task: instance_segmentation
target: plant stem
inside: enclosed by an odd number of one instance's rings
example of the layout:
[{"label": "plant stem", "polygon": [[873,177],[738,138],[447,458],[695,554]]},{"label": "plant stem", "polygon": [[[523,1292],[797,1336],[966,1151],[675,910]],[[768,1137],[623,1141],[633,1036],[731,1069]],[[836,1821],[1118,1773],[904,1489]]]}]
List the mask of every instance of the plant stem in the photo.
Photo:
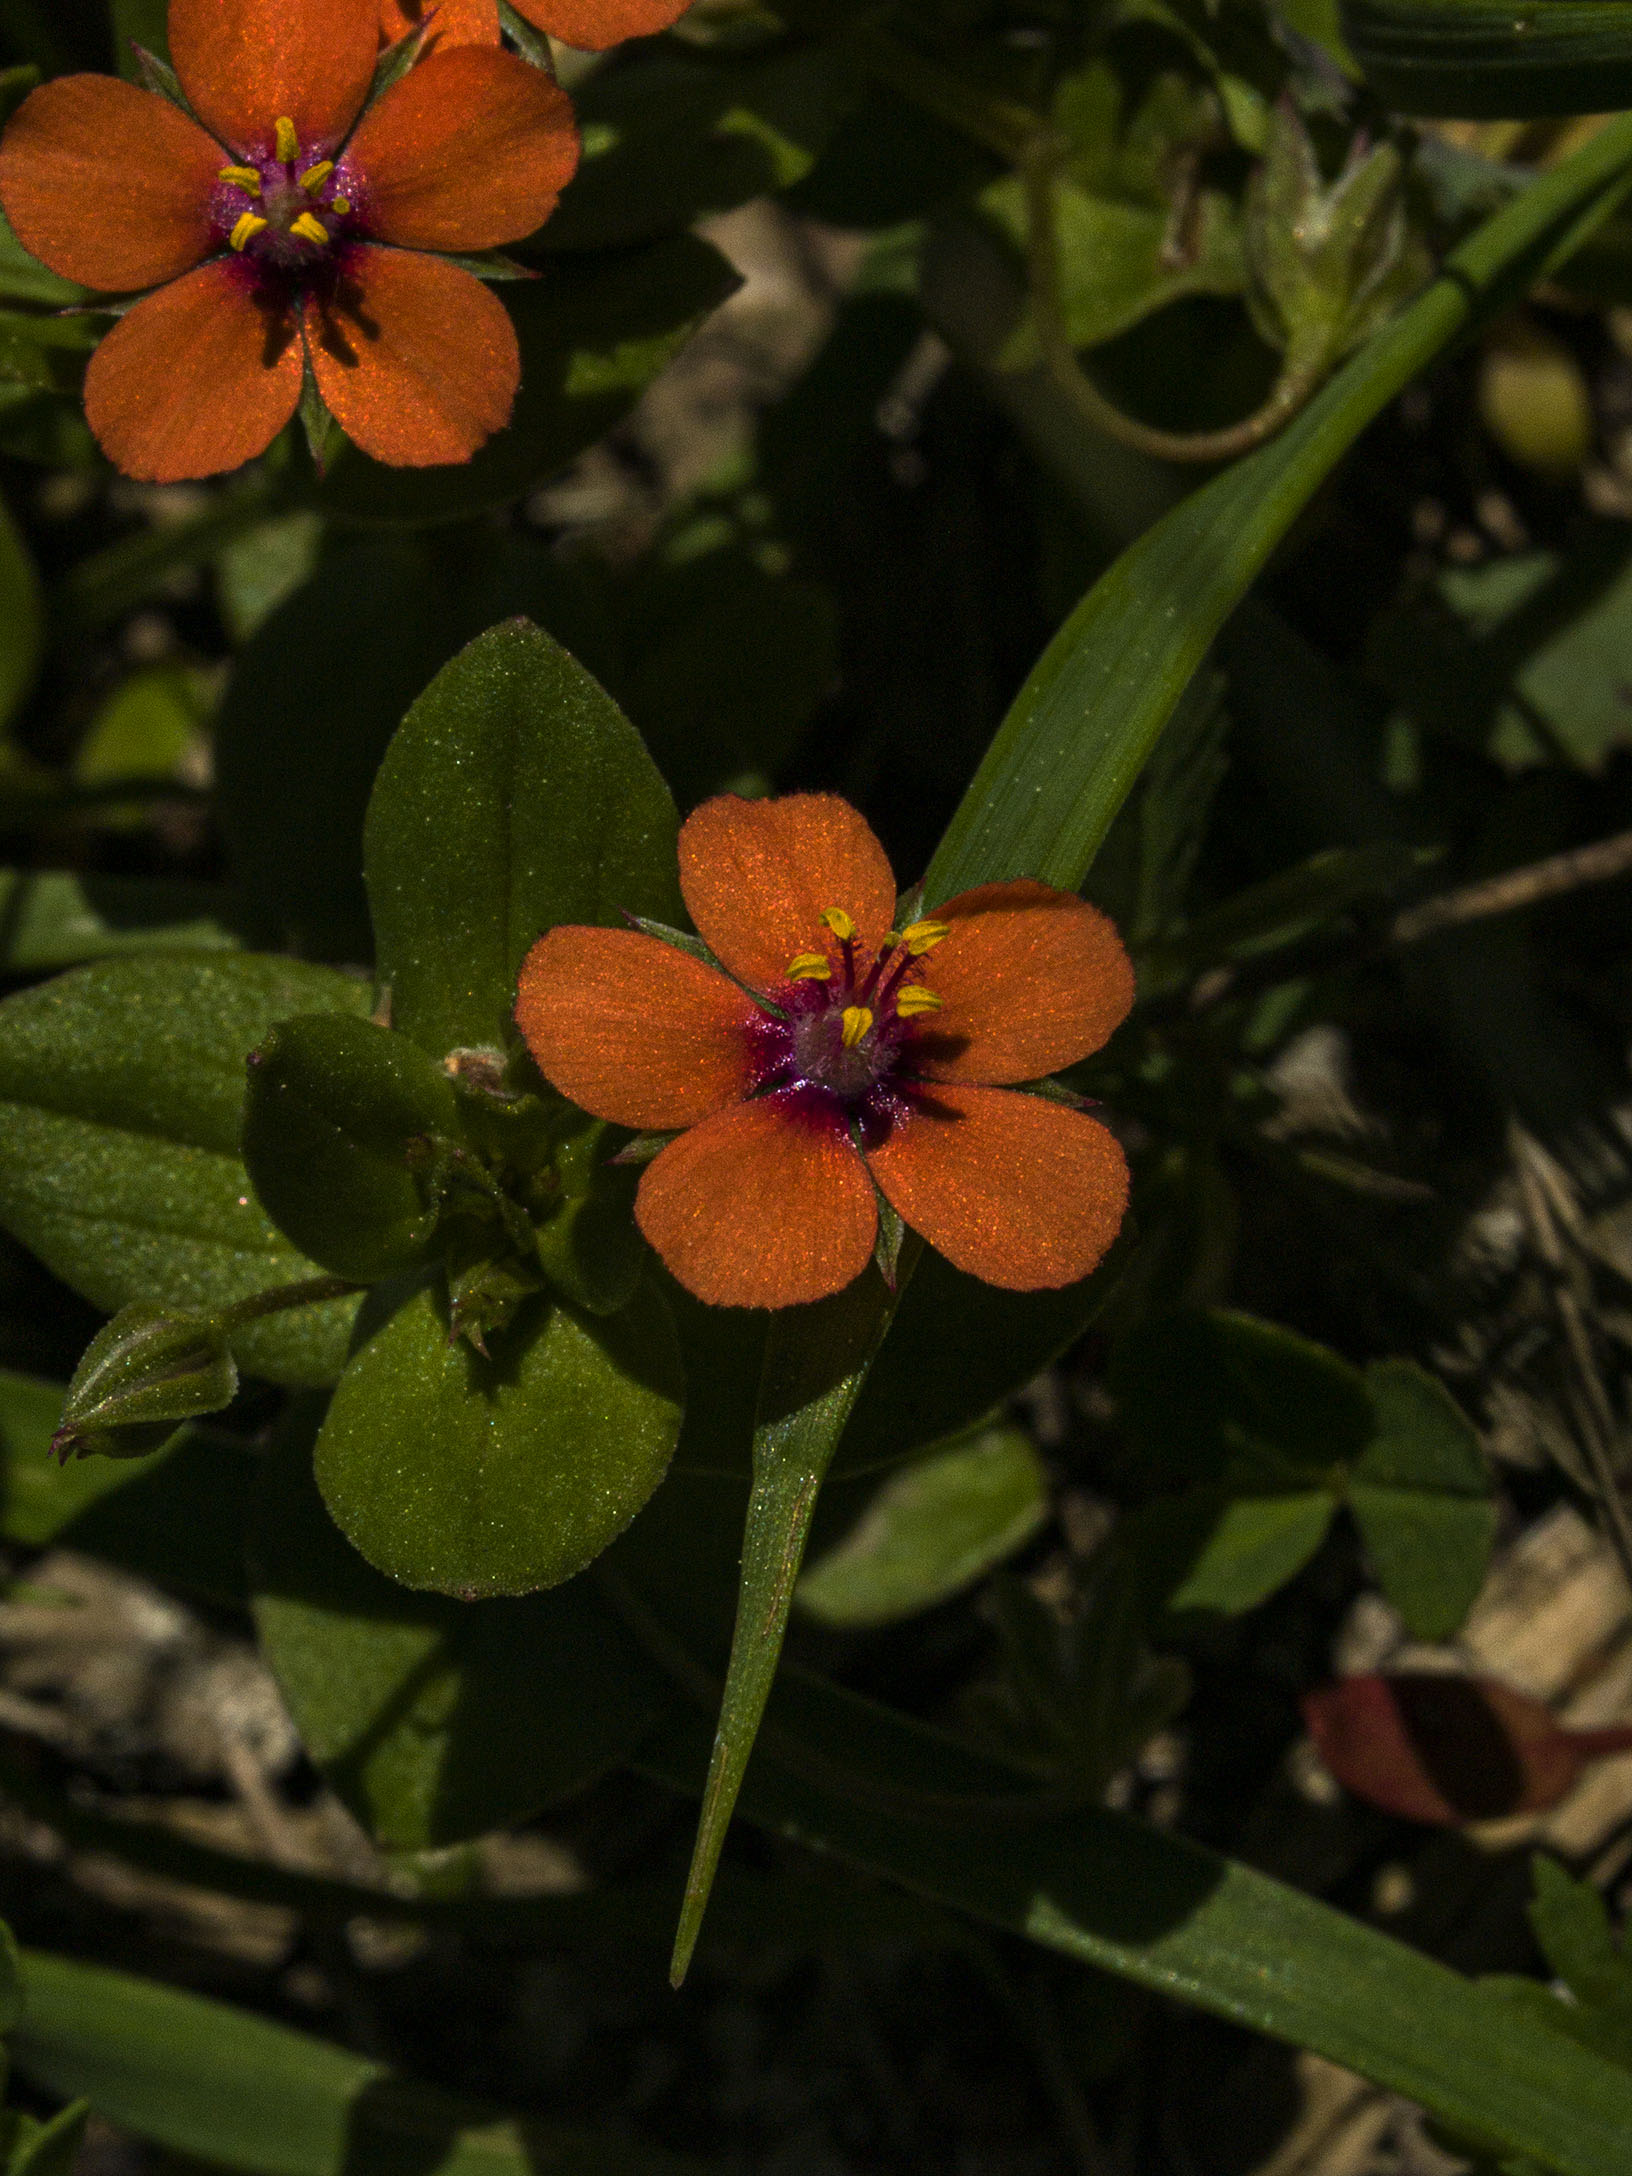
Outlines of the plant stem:
[{"label": "plant stem", "polygon": [[1251,451],[1277,433],[1311,399],[1326,371],[1324,356],[1285,366],[1263,405],[1237,423],[1212,431],[1177,433],[1141,423],[1121,410],[1101,392],[1079,363],[1062,308],[1054,195],[1059,148],[1039,133],[1018,161],[1026,202],[1028,293],[1033,324],[1049,375],[1088,423],[1118,442],[1152,457],[1172,462],[1223,463]]}]

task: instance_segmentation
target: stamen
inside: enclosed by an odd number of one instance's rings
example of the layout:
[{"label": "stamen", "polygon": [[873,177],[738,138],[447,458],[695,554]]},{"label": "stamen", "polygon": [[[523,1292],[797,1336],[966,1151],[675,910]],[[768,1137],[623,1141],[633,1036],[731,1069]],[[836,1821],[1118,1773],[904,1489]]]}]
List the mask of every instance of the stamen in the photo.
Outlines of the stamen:
[{"label": "stamen", "polygon": [[902,942],[911,956],[917,958],[926,954],[951,934],[953,926],[943,921],[923,920],[910,925],[902,934]]},{"label": "stamen", "polygon": [[847,1049],[854,1049],[871,1030],[874,1023],[874,1014],[866,1006],[854,1006],[845,1007],[841,1017],[841,1030],[843,1046]]},{"label": "stamen", "polygon": [[306,212],[290,223],[291,234],[319,246],[327,246],[330,239],[328,230],[312,212]]},{"label": "stamen", "polygon": [[300,158],[300,143],[292,119],[281,116],[275,123],[275,149],[277,158],[287,164],[293,164]]},{"label": "stamen", "polygon": [[230,236],[230,245],[235,251],[242,252],[253,238],[268,226],[267,220],[252,212],[245,211],[237,221]]},{"label": "stamen", "polygon": [[350,200],[344,196],[337,195],[331,199],[330,209],[335,213],[342,216],[349,214],[352,208]]},{"label": "stamen", "polygon": [[899,1018],[910,1018],[942,1009],[943,1000],[926,986],[919,984],[907,984],[900,989],[896,997],[896,1013]]},{"label": "stamen", "polygon": [[789,979],[795,981],[807,980],[826,981],[831,978],[831,965],[824,954],[811,952],[797,955],[789,964],[788,973]]},{"label": "stamen", "polygon": [[252,196],[259,197],[262,192],[261,177],[255,169],[247,166],[228,165],[218,172],[219,181],[231,183]]},{"label": "stamen", "polygon": [[819,919],[841,944],[853,941],[857,932],[852,918],[840,907],[831,907],[820,914]]},{"label": "stamen", "polygon": [[316,194],[334,171],[334,161],[322,159],[299,177],[300,186],[310,193]]}]

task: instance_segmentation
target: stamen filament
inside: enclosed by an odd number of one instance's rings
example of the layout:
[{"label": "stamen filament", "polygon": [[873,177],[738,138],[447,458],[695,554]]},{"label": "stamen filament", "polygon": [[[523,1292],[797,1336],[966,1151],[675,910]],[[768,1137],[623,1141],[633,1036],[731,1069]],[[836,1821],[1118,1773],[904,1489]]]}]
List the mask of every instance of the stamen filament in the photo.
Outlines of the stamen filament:
[{"label": "stamen filament", "polygon": [[845,1008],[841,1017],[841,1031],[843,1046],[847,1049],[854,1049],[872,1029],[875,1015],[867,1007],[854,1005]]},{"label": "stamen filament", "polygon": [[305,212],[292,222],[289,231],[303,240],[325,247],[330,239],[328,230],[312,212]]},{"label": "stamen filament", "polygon": [[251,196],[259,197],[262,193],[261,177],[255,169],[247,166],[229,165],[220,170],[218,179],[236,186]]},{"label": "stamen filament", "polygon": [[253,238],[268,226],[267,220],[252,212],[246,211],[240,216],[231,233],[230,244],[234,251],[242,252]]},{"label": "stamen filament", "polygon": [[323,185],[334,171],[334,161],[323,159],[299,176],[300,186],[309,193],[315,193],[321,189]]},{"label": "stamen filament", "polygon": [[293,165],[300,157],[300,142],[292,120],[288,117],[279,117],[275,123],[275,150],[278,160]]}]

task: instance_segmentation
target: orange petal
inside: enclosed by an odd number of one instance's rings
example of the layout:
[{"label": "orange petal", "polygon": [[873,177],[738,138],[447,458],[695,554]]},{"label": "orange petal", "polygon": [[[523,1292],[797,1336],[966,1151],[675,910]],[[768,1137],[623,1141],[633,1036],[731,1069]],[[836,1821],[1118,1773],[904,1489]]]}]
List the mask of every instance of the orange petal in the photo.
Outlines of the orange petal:
[{"label": "orange petal", "polygon": [[856,923],[860,947],[875,951],[890,928],[895,902],[894,878],[883,849],[858,810],[832,794],[795,794],[776,799],[747,800],[727,794],[704,803],[687,819],[679,834],[680,881],[685,903],[700,934],[730,972],[754,988],[767,989],[786,982],[789,961],[822,943],[821,913],[841,907]]},{"label": "orange petal", "polygon": [[428,15],[435,18],[428,42],[430,49],[463,44],[498,45],[500,35],[496,0],[379,0],[380,35],[385,44],[393,44],[422,24]]},{"label": "orange petal", "polygon": [[386,242],[414,248],[461,251],[491,248],[533,233],[548,218],[577,164],[578,144],[569,98],[540,70],[504,51],[464,44],[433,53],[396,84],[366,115],[347,148],[347,172],[355,169],[365,187],[359,209],[368,232]]},{"label": "orange petal", "polygon": [[864,1166],[844,1131],[824,1112],[811,1110],[798,1090],[787,1090],[720,1110],[667,1146],[642,1175],[636,1206],[637,1223],[672,1274],[695,1296],[713,1305],[771,1308],[811,1302],[843,1288],[867,1266],[876,1238],[876,1199]]},{"label": "orange petal", "polygon": [[1002,1089],[947,1084],[915,1093],[913,1113],[897,1122],[882,1146],[868,1151],[868,1163],[883,1194],[908,1224],[958,1268],[993,1284],[1018,1291],[1061,1287],[1085,1277],[1105,1255],[1121,1224],[1128,1200],[1128,1172],[1121,1146],[1100,1122],[1065,1105]]},{"label": "orange petal", "polygon": [[169,39],[173,63],[192,107],[206,126],[237,153],[270,151],[279,118],[292,120],[303,152],[334,150],[358,114],[371,83],[378,52],[377,0],[169,0]]},{"label": "orange petal", "polygon": [[205,265],[143,299],[115,324],[93,355],[83,388],[87,420],[109,458],[129,476],[154,483],[193,479],[233,469],[263,452],[297,408],[302,382],[301,350],[293,324],[263,305],[245,268],[237,259]]},{"label": "orange petal", "polygon": [[688,7],[691,0],[515,0],[517,12],[537,27],[578,50],[601,51],[631,37],[651,35],[670,27]]},{"label": "orange petal", "polygon": [[200,262],[216,246],[208,211],[222,160],[220,147],[168,100],[111,77],[75,74],[36,89],[20,106],[0,144],[0,201],[22,245],[53,270],[88,287],[111,291],[142,289],[175,276]]},{"label": "orange petal", "polygon": [[1039,1079],[1100,1049],[1130,1010],[1134,995],[1134,973],[1114,924],[1075,895],[1030,880],[988,885],[960,895],[933,910],[934,919],[952,924],[951,933],[917,964],[914,977],[931,987],[944,1005],[915,1043],[909,1063],[912,1071],[928,1079],[1002,1083]]},{"label": "orange petal", "polygon": [[372,458],[394,465],[414,467],[465,461],[508,420],[520,375],[519,348],[511,319],[501,303],[470,273],[431,256],[365,245],[348,251],[341,282],[329,303],[307,302],[307,348],[321,395],[347,436]]},{"label": "orange petal", "polygon": [[755,1076],[750,1033],[762,1014],[725,976],[683,951],[639,932],[570,925],[552,928],[532,947],[521,970],[516,1019],[534,1059],[550,1084],[595,1116],[638,1129],[687,1127],[747,1092]]}]

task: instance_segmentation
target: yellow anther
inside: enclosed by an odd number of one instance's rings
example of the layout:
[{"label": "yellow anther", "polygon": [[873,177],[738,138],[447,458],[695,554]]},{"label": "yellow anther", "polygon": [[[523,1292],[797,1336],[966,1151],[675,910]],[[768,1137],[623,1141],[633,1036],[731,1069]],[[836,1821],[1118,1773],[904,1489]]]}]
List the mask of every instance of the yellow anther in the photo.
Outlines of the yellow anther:
[{"label": "yellow anther", "polygon": [[856,925],[846,911],[838,907],[831,907],[821,913],[819,920],[841,943],[852,941],[856,935]]},{"label": "yellow anther", "polygon": [[230,238],[231,248],[241,253],[253,238],[267,227],[267,220],[254,213],[247,211],[240,216],[233,229]]},{"label": "yellow anther", "polygon": [[341,195],[337,195],[331,199],[330,209],[337,214],[343,216],[351,211],[351,203],[349,199]]},{"label": "yellow anther", "polygon": [[235,185],[246,193],[257,197],[261,195],[261,178],[256,169],[245,166],[230,165],[219,171],[218,179]]},{"label": "yellow anther", "polygon": [[911,957],[921,957],[943,941],[951,932],[951,925],[941,921],[924,920],[912,924],[903,932],[901,940]]},{"label": "yellow anther", "polygon": [[311,194],[319,191],[334,171],[334,162],[330,160],[321,160],[299,176],[300,186]]},{"label": "yellow anther", "polygon": [[864,1006],[848,1006],[842,1013],[841,1025],[843,1046],[848,1049],[856,1047],[870,1031],[874,1022],[874,1016],[871,1010]]},{"label": "yellow anther", "polygon": [[828,981],[831,976],[831,965],[824,954],[809,952],[797,955],[789,964],[788,974],[792,981],[807,980]]},{"label": "yellow anther", "polygon": [[287,164],[293,164],[300,157],[300,142],[291,118],[281,117],[275,122],[275,149],[277,158]]},{"label": "yellow anther", "polygon": [[326,246],[330,238],[328,230],[312,212],[305,212],[291,223],[290,232],[303,240],[321,246]]},{"label": "yellow anther", "polygon": [[920,984],[908,984],[900,987],[896,997],[896,1009],[898,1017],[909,1018],[942,1009],[943,1000],[927,987]]}]

